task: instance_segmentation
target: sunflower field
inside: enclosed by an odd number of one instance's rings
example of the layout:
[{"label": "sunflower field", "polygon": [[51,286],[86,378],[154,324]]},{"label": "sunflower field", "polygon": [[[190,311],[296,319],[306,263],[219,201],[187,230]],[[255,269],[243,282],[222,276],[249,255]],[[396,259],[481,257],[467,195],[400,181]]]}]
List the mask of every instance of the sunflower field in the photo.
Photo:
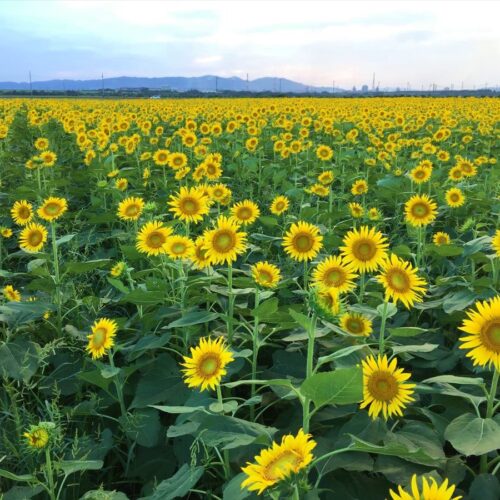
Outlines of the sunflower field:
[{"label": "sunflower field", "polygon": [[500,166],[500,100],[492,98],[407,98],[355,99],[286,98],[135,100],[59,99],[2,99],[0,106],[0,500],[244,499],[431,500],[498,500],[500,496],[500,399],[497,391],[500,369]]}]

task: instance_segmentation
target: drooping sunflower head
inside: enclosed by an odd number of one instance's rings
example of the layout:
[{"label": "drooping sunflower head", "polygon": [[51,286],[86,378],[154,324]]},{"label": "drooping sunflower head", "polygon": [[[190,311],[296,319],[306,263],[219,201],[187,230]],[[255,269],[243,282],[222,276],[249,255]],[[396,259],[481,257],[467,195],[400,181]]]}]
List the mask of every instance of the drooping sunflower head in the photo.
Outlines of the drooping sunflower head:
[{"label": "drooping sunflower head", "polygon": [[344,312],[345,308],[337,289],[333,288],[320,288],[317,287],[313,288],[313,293],[311,297],[312,301],[312,307],[315,309],[319,316],[323,317],[330,321],[334,321],[338,315]]},{"label": "drooping sunflower head", "polygon": [[376,278],[384,287],[386,300],[391,300],[395,302],[400,301],[408,308],[412,307],[415,302],[422,302],[422,297],[426,291],[426,281],[417,275],[418,269],[414,268],[411,263],[401,259],[393,254],[382,263],[381,270],[381,274]]},{"label": "drooping sunflower head", "polygon": [[254,202],[250,200],[244,200],[233,205],[230,210],[232,217],[239,223],[243,225],[249,225],[256,221],[260,215],[260,211],[258,205]]},{"label": "drooping sunflower head", "polygon": [[46,221],[51,222],[56,220],[60,217],[66,212],[68,207],[66,198],[48,197],[42,204],[37,211],[38,216]]},{"label": "drooping sunflower head", "polygon": [[139,219],[143,211],[144,207],[144,199],[137,197],[129,197],[120,202],[118,206],[117,213],[118,217],[123,220],[135,221]]},{"label": "drooping sunflower head", "polygon": [[450,243],[451,239],[448,233],[444,232],[436,232],[433,236],[433,243],[438,246],[451,244]]},{"label": "drooping sunflower head", "polygon": [[163,224],[159,221],[151,221],[142,226],[138,233],[136,247],[139,252],[145,253],[149,256],[156,256],[165,253],[165,249],[164,247],[167,239],[172,233],[172,229],[163,226]]},{"label": "drooping sunflower head", "polygon": [[88,344],[85,350],[91,355],[93,359],[98,359],[103,357],[114,344],[114,338],[118,329],[117,323],[113,320],[102,318],[95,321],[91,329],[91,334],[87,336],[88,340]]},{"label": "drooping sunflower head", "polygon": [[30,223],[21,231],[19,243],[21,248],[26,251],[31,252],[38,252],[43,248],[44,244],[47,240],[48,233],[45,227],[39,224],[35,223]]},{"label": "drooping sunflower head", "polygon": [[293,224],[285,235],[282,244],[287,254],[293,259],[299,261],[308,261],[313,259],[318,254],[322,247],[323,236],[319,233],[319,228],[312,224],[301,221]]},{"label": "drooping sunflower head", "polygon": [[28,430],[22,434],[26,441],[27,446],[33,450],[37,451],[43,449],[49,445],[55,426],[52,422],[41,422],[37,425],[30,426]]},{"label": "drooping sunflower head", "polygon": [[11,214],[12,218],[17,225],[24,226],[32,220],[33,216],[33,209],[32,204],[25,200],[21,200],[15,202],[11,209]]},{"label": "drooping sunflower head", "polygon": [[276,287],[279,282],[281,278],[281,274],[279,269],[277,266],[266,261],[262,262],[259,262],[251,267],[252,276],[255,282],[263,287],[268,288],[272,288]]},{"label": "drooping sunflower head", "polygon": [[17,302],[21,301],[21,295],[19,291],[15,289],[12,285],[7,285],[2,290],[3,294],[8,301]]},{"label": "drooping sunflower head", "polygon": [[172,207],[168,210],[173,213],[175,217],[183,221],[196,223],[202,221],[204,216],[209,213],[209,198],[204,193],[202,189],[195,187],[189,188],[185,187],[181,187],[179,193],[174,196],[170,196],[170,201],[167,203]]},{"label": "drooping sunflower head", "polygon": [[211,263],[225,264],[223,263],[232,264],[237,258],[241,254],[246,250],[247,244],[246,240],[247,234],[241,231],[238,223],[232,219],[228,218],[224,216],[220,216],[217,220],[215,228],[204,233],[204,239],[205,245],[203,247]]},{"label": "drooping sunflower head", "polygon": [[110,275],[115,278],[121,276],[124,271],[126,268],[126,263],[122,261],[121,261],[113,265],[113,266],[110,271]]},{"label": "drooping sunflower head", "polygon": [[459,329],[468,334],[460,338],[461,343],[460,348],[467,350],[466,356],[472,359],[474,365],[485,366],[494,366],[496,370],[500,371],[500,294],[488,300],[476,302],[475,308],[471,308],[466,311],[467,317]]},{"label": "drooping sunflower head", "polygon": [[356,274],[352,265],[344,261],[343,257],[337,256],[330,256],[318,264],[314,270],[312,276],[312,284],[322,289],[334,288],[340,293],[346,293],[353,290],[356,286],[353,280],[357,278],[359,274]]},{"label": "drooping sunflower head", "polygon": [[389,363],[388,359],[385,354],[382,358],[380,355],[376,358],[372,355],[362,361],[363,375],[363,401],[360,406],[361,409],[368,407],[369,416],[376,419],[381,412],[385,420],[395,415],[402,416],[402,411],[410,401],[414,401],[413,395],[415,385],[405,382],[410,378],[411,374],[406,372],[401,368],[397,368],[397,359],[395,358]]},{"label": "drooping sunflower head", "polygon": [[184,259],[188,259],[193,255],[194,251],[194,244],[192,240],[188,237],[180,235],[172,235],[167,238],[164,247],[165,251],[170,258],[174,260]]},{"label": "drooping sunflower head", "polygon": [[117,178],[115,182],[115,188],[121,191],[125,191],[128,187],[128,179],[124,178]]},{"label": "drooping sunflower head", "polygon": [[275,215],[280,215],[287,211],[289,207],[289,199],[285,196],[279,195],[274,198],[271,204],[270,209],[271,213]]},{"label": "drooping sunflower head", "polygon": [[366,180],[362,179],[358,180],[356,180],[353,184],[351,188],[351,193],[356,196],[358,196],[364,194],[368,192],[368,184]]},{"label": "drooping sunflower head", "polygon": [[352,335],[357,336],[368,337],[372,332],[372,322],[369,318],[362,314],[349,312],[344,314],[340,318],[340,327],[346,332]]},{"label": "drooping sunflower head", "polygon": [[186,384],[191,388],[200,388],[201,392],[207,389],[214,389],[220,384],[222,377],[227,374],[226,366],[234,360],[232,354],[227,348],[222,337],[218,337],[217,339],[213,340],[209,338],[201,338],[197,347],[190,348],[191,356],[184,356],[182,365]]},{"label": "drooping sunflower head", "polygon": [[425,194],[421,195],[414,195],[405,203],[405,215],[407,222],[416,227],[428,225],[436,219],[437,211],[437,204]]},{"label": "drooping sunflower head", "polygon": [[261,453],[255,457],[255,463],[249,463],[241,469],[247,476],[241,484],[242,488],[246,488],[251,491],[256,491],[259,495],[267,489],[293,474],[295,474],[304,469],[312,462],[313,458],[312,450],[316,447],[317,443],[313,440],[311,434],[305,434],[301,428],[296,436],[292,435],[284,436],[280,444],[274,442],[271,447],[261,451]]},{"label": "drooping sunflower head", "polygon": [[460,500],[463,496],[453,496],[455,491],[455,485],[449,485],[447,478],[439,485],[433,477],[426,478],[422,476],[420,488],[419,486],[416,473],[411,478],[411,487],[405,489],[399,484],[397,492],[390,490],[391,500]]},{"label": "drooping sunflower head", "polygon": [[387,240],[381,233],[374,228],[369,229],[367,226],[361,226],[360,230],[354,229],[348,232],[343,240],[344,245],[340,247],[341,252],[345,262],[350,263],[355,271],[362,273],[376,270],[383,262],[387,255],[387,249],[388,245]]},{"label": "drooping sunflower head", "polygon": [[446,204],[452,208],[456,208],[463,205],[465,201],[465,197],[461,189],[457,188],[451,188],[445,192]]}]

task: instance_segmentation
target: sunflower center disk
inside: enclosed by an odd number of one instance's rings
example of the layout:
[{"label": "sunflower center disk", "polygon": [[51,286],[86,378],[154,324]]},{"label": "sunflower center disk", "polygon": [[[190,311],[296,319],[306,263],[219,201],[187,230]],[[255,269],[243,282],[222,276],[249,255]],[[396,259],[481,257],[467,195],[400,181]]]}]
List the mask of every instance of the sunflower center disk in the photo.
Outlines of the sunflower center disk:
[{"label": "sunflower center disk", "polygon": [[128,207],[127,206],[126,213],[129,216],[134,216],[138,214],[139,210],[137,206],[138,205],[132,205]]},{"label": "sunflower center disk", "polygon": [[178,254],[183,254],[186,249],[185,245],[182,243],[175,243],[172,247],[172,249],[173,253]]},{"label": "sunflower center disk", "polygon": [[426,216],[428,213],[427,207],[425,205],[421,204],[416,204],[413,208],[413,215],[418,218],[422,218]]},{"label": "sunflower center disk", "polygon": [[295,241],[295,245],[299,252],[306,252],[312,249],[313,245],[313,243],[311,239],[308,235],[302,234],[300,234],[296,236]]},{"label": "sunflower center disk", "polygon": [[243,208],[238,211],[237,216],[242,220],[247,220],[251,218],[252,214],[251,210],[247,208]]},{"label": "sunflower center disk", "polygon": [[497,353],[500,353],[500,318],[496,318],[486,324],[481,332],[483,340],[487,347]]},{"label": "sunflower center disk", "polygon": [[388,276],[388,280],[391,287],[397,291],[401,292],[409,289],[409,284],[408,277],[402,271],[393,270]]},{"label": "sunflower center disk", "polygon": [[371,394],[375,400],[382,401],[390,401],[397,395],[398,389],[397,383],[394,377],[388,373],[380,372],[377,374],[372,375],[371,379],[369,383],[369,389]]},{"label": "sunflower center disk", "polygon": [[278,457],[269,464],[266,468],[265,475],[267,479],[272,480],[280,479],[286,475],[298,465],[299,459],[292,451],[285,451],[282,455]]},{"label": "sunflower center disk", "polygon": [[360,322],[358,320],[352,319],[348,321],[347,325],[346,325],[348,330],[353,333],[358,333],[362,330],[362,326]]},{"label": "sunflower center disk", "polygon": [[164,238],[163,237],[160,233],[154,232],[149,235],[148,240],[148,245],[153,248],[160,248],[165,242]]},{"label": "sunflower center disk", "polygon": [[343,283],[344,279],[344,276],[342,272],[338,269],[332,269],[327,272],[325,276],[325,283],[329,286],[338,286]]},{"label": "sunflower center disk", "polygon": [[373,258],[375,253],[375,248],[373,244],[369,241],[365,241],[361,240],[354,248],[354,252],[353,252],[358,259],[361,260],[367,261]]},{"label": "sunflower center disk", "polygon": [[206,376],[210,376],[214,374],[217,370],[219,366],[218,360],[215,358],[211,356],[210,356],[206,358],[200,363],[200,371]]},{"label": "sunflower center disk", "polygon": [[230,250],[234,244],[233,241],[231,234],[224,232],[220,232],[216,237],[214,243],[214,247],[215,245],[216,249],[222,252],[226,252]]},{"label": "sunflower center disk", "polygon": [[106,330],[103,328],[97,328],[93,333],[92,341],[93,341],[94,346],[99,347],[100,347],[105,344],[106,336]]},{"label": "sunflower center disk", "polygon": [[31,233],[28,238],[30,245],[35,246],[39,245],[41,243],[42,239],[42,235],[40,232],[36,231],[32,233]]},{"label": "sunflower center disk", "polygon": [[59,211],[60,208],[58,204],[50,203],[45,206],[45,211],[50,215],[56,215]]},{"label": "sunflower center disk", "polygon": [[186,199],[183,204],[183,211],[188,214],[193,214],[197,212],[198,208],[198,206],[196,202],[192,199]]},{"label": "sunflower center disk", "polygon": [[18,214],[20,218],[25,219],[29,218],[30,214],[29,208],[23,207],[21,209],[20,207]]}]

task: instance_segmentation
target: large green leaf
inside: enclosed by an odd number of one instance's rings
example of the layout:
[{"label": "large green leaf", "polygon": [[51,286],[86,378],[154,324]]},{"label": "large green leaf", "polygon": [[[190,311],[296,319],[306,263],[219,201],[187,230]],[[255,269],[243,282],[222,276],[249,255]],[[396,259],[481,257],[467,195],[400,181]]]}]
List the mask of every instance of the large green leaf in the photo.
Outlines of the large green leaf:
[{"label": "large green leaf", "polygon": [[306,397],[312,400],[317,408],[327,404],[348,404],[360,402],[363,396],[362,391],[362,371],[360,367],[353,367],[327,372],[323,372],[312,375],[304,381],[300,388],[300,392]]},{"label": "large green leaf", "polygon": [[445,433],[445,437],[453,446],[458,451],[466,456],[473,455],[482,455],[486,453],[500,449],[500,425],[494,420],[490,418],[484,419],[469,413],[460,416],[453,420],[446,429]]},{"label": "large green leaf", "polygon": [[219,313],[215,312],[203,311],[192,311],[185,314],[180,318],[168,324],[166,328],[174,328],[206,323],[214,320],[219,317]]},{"label": "large green leaf", "polygon": [[0,345],[0,373],[10,378],[27,382],[31,379],[38,369],[40,362],[38,354],[37,344],[28,341],[22,338],[16,338],[10,342]]}]

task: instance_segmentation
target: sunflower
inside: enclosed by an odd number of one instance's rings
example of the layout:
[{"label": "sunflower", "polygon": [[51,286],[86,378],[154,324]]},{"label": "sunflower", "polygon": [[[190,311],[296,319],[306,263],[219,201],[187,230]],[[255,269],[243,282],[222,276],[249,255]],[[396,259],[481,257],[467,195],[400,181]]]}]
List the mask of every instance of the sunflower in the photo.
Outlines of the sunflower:
[{"label": "sunflower", "polygon": [[9,238],[11,237],[13,233],[12,229],[11,229],[7,227],[0,227],[0,235],[4,238]]},{"label": "sunflower", "polygon": [[413,181],[417,184],[419,184],[427,182],[430,178],[432,173],[432,169],[429,168],[421,165],[419,165],[410,171],[410,176]]},{"label": "sunflower", "polygon": [[433,235],[433,243],[437,246],[446,245],[450,244],[451,239],[450,238],[449,234],[445,232],[438,232]]},{"label": "sunflower", "polygon": [[41,137],[37,139],[36,139],[34,144],[35,148],[39,151],[43,151],[48,149],[49,145],[49,143],[48,139]]},{"label": "sunflower", "polygon": [[234,361],[232,354],[227,348],[222,337],[218,337],[217,339],[213,340],[209,338],[201,338],[199,342],[198,346],[190,349],[191,353],[191,357],[184,356],[182,365],[186,384],[191,388],[199,387],[202,392],[208,388],[215,389],[220,383],[223,376],[227,374],[226,367],[230,362]]},{"label": "sunflower", "polygon": [[203,236],[199,236],[196,240],[194,244],[194,250],[191,256],[191,260],[193,261],[194,265],[197,269],[204,269],[210,265],[210,260],[207,255],[206,251],[204,249],[205,241]]},{"label": "sunflower", "polygon": [[389,364],[387,356],[378,356],[377,359],[372,355],[362,361],[363,375],[363,400],[359,407],[362,409],[369,406],[368,414],[375,420],[381,412],[385,420],[395,415],[402,416],[402,411],[409,402],[414,401],[413,395],[415,384],[406,383],[412,374],[404,372],[402,368],[397,368],[397,361],[395,357]]},{"label": "sunflower", "polygon": [[255,458],[255,463],[249,463],[241,469],[247,476],[241,484],[241,488],[246,488],[251,491],[257,491],[259,495],[265,490],[270,487],[305,468],[312,462],[313,458],[312,450],[316,447],[317,443],[313,440],[311,434],[305,434],[301,428],[296,435],[287,435],[282,438],[281,444],[274,442],[271,447],[261,451]]},{"label": "sunflower", "polygon": [[341,311],[342,304],[340,299],[340,295],[337,289],[333,288],[315,288],[315,298],[316,302],[319,307],[320,311],[330,319],[338,315]]},{"label": "sunflower", "polygon": [[437,204],[425,194],[422,195],[414,195],[405,203],[405,214],[407,222],[416,227],[426,225],[432,222],[436,218],[437,210]]},{"label": "sunflower", "polygon": [[340,327],[346,332],[352,335],[368,337],[372,332],[372,324],[371,320],[362,314],[354,313],[344,313],[340,318]]},{"label": "sunflower", "polygon": [[117,178],[115,182],[115,186],[118,190],[123,191],[125,191],[128,187],[128,180],[125,178]]},{"label": "sunflower", "polygon": [[373,221],[377,221],[381,219],[382,218],[382,214],[378,208],[374,207],[373,207],[368,210],[368,215],[369,219]]},{"label": "sunflower", "polygon": [[460,500],[463,496],[453,496],[455,489],[455,485],[448,486],[448,479],[445,479],[439,486],[433,477],[429,477],[429,481],[424,476],[422,479],[422,485],[421,490],[419,487],[416,474],[413,474],[411,482],[411,493],[408,492],[399,484],[397,493],[390,489],[390,493],[392,500]]},{"label": "sunflower", "polygon": [[451,188],[446,191],[445,196],[446,202],[451,208],[455,208],[459,207],[463,205],[465,201],[465,197],[461,189],[457,188]]},{"label": "sunflower", "polygon": [[249,225],[256,221],[260,214],[259,208],[257,204],[250,200],[244,200],[233,205],[230,210],[232,217],[240,224],[245,225]]},{"label": "sunflower", "polygon": [[216,180],[222,176],[222,170],[220,162],[214,155],[209,155],[203,162],[205,172],[205,176],[210,180]]},{"label": "sunflower", "polygon": [[412,307],[415,302],[422,302],[422,296],[426,291],[426,280],[417,276],[418,269],[412,267],[411,263],[401,259],[392,253],[391,256],[381,264],[381,273],[376,279],[385,287],[385,299],[388,300],[392,299],[395,303],[399,300],[408,308]]},{"label": "sunflower", "polygon": [[21,200],[15,202],[11,209],[11,214],[12,218],[17,225],[24,226],[32,220],[33,216],[33,209],[32,204],[25,200]]},{"label": "sunflower", "polygon": [[45,448],[48,444],[50,439],[50,435],[49,431],[46,427],[42,425],[36,426],[31,426],[29,430],[22,435],[26,440],[28,446],[34,449],[40,449]]},{"label": "sunflower", "polygon": [[500,257],[500,229],[497,229],[495,233],[492,238],[492,247],[498,257]]},{"label": "sunflower", "polygon": [[343,258],[339,256],[330,256],[318,264],[314,270],[312,276],[312,284],[322,289],[335,288],[338,293],[347,293],[354,289],[356,285],[353,281],[359,276],[356,274],[352,265],[345,262]]},{"label": "sunflower", "polygon": [[322,184],[327,185],[332,183],[334,179],[334,175],[332,170],[327,170],[318,175],[317,180]]},{"label": "sunflower", "polygon": [[464,176],[462,171],[460,167],[458,166],[454,166],[449,170],[448,175],[448,179],[452,181],[460,181]]},{"label": "sunflower", "polygon": [[356,180],[353,184],[351,188],[351,193],[354,195],[359,195],[366,194],[368,191],[368,184],[365,180],[361,179],[360,180]]},{"label": "sunflower", "polygon": [[169,151],[165,149],[158,149],[153,155],[153,162],[158,166],[166,166],[169,162]]},{"label": "sunflower", "polygon": [[300,220],[298,223],[294,223],[284,237],[282,244],[287,254],[293,259],[299,261],[305,261],[312,260],[318,253],[321,249],[323,245],[322,243],[323,237],[319,232],[318,228],[312,224]]},{"label": "sunflower", "polygon": [[42,249],[43,245],[47,240],[48,233],[45,227],[39,224],[35,223],[30,223],[21,231],[20,236],[20,246],[23,250],[31,252],[37,252]]},{"label": "sunflower", "polygon": [[359,218],[363,217],[364,213],[364,209],[363,206],[358,203],[354,202],[352,202],[348,204],[349,210],[353,218]]},{"label": "sunflower", "polygon": [[276,287],[281,278],[281,274],[279,269],[277,266],[266,261],[262,262],[258,262],[251,267],[252,276],[255,282],[263,287],[268,288],[272,288]]},{"label": "sunflower", "polygon": [[326,161],[330,160],[333,156],[333,151],[329,146],[323,145],[319,145],[316,150],[316,157],[322,161]]},{"label": "sunflower", "polygon": [[115,278],[116,278],[122,275],[122,274],[126,268],[126,263],[122,261],[120,261],[113,266],[110,271],[110,275]]},{"label": "sunflower", "polygon": [[352,264],[354,271],[362,273],[369,271],[375,271],[383,262],[387,255],[387,250],[388,245],[387,240],[382,234],[374,228],[369,229],[367,226],[361,226],[361,228],[352,230],[347,233],[343,240],[344,246],[339,247],[345,262]]},{"label": "sunflower", "polygon": [[237,259],[238,255],[242,254],[246,249],[247,243],[246,241],[247,233],[239,231],[240,227],[237,222],[224,216],[219,216],[215,228],[211,230],[207,230],[204,234],[204,239],[205,243],[203,248],[211,263],[216,263],[221,264],[225,263],[230,264]]},{"label": "sunflower", "polygon": [[179,235],[170,235],[166,240],[164,247],[165,251],[171,259],[176,260],[189,258],[193,255],[194,251],[194,245],[193,241],[189,238],[185,236]]},{"label": "sunflower", "polygon": [[37,211],[38,216],[43,219],[49,222],[55,221],[64,214],[67,210],[67,200],[64,198],[49,197],[44,201],[42,205]]},{"label": "sunflower", "polygon": [[130,197],[125,199],[119,203],[117,211],[117,215],[120,219],[125,220],[134,221],[138,220],[142,213],[144,206],[144,199],[137,197]]},{"label": "sunflower", "polygon": [[326,197],[330,194],[330,189],[326,186],[322,184],[318,183],[312,185],[309,189],[306,189],[306,193],[307,192],[314,194],[319,197]]},{"label": "sunflower", "polygon": [[186,166],[188,161],[187,156],[183,153],[177,152],[175,152],[168,155],[168,164],[173,170],[177,170],[182,168]]},{"label": "sunflower", "polygon": [[468,160],[463,159],[459,161],[457,165],[460,169],[464,177],[473,177],[478,174],[477,173],[477,168],[472,162]]},{"label": "sunflower", "polygon": [[179,193],[175,196],[171,195],[168,204],[171,208],[168,210],[173,213],[175,217],[186,222],[192,222],[196,223],[202,221],[204,215],[208,214],[209,210],[208,198],[204,193],[202,189],[193,187],[191,188],[181,187]]},{"label": "sunflower", "polygon": [[8,301],[16,302],[20,302],[21,300],[21,296],[20,292],[15,289],[12,285],[7,285],[2,289],[3,294]]},{"label": "sunflower", "polygon": [[159,221],[151,221],[142,226],[138,233],[136,247],[139,252],[145,253],[149,256],[154,256],[165,253],[164,246],[168,237],[172,234],[172,229],[163,226],[163,224]]},{"label": "sunflower", "polygon": [[279,195],[274,198],[271,204],[270,209],[271,213],[275,215],[280,215],[287,211],[289,207],[289,199],[285,196]]},{"label": "sunflower", "polygon": [[489,366],[493,364],[496,370],[500,372],[500,294],[484,302],[479,301],[475,303],[476,310],[470,308],[466,312],[468,318],[464,320],[460,329],[469,335],[459,338],[462,343],[459,348],[469,350],[466,355],[472,359],[474,365]]},{"label": "sunflower", "polygon": [[226,200],[231,198],[231,191],[225,184],[220,183],[210,186],[209,191],[209,195],[212,200],[219,203],[224,204]]},{"label": "sunflower", "polygon": [[93,359],[98,359],[104,356],[109,349],[114,346],[114,338],[118,329],[117,323],[113,320],[102,318],[95,321],[91,329],[92,333],[86,337],[89,341],[86,350],[90,355],[91,353]]},{"label": "sunflower", "polygon": [[41,160],[44,167],[50,167],[54,166],[57,160],[57,156],[54,152],[50,151],[46,150],[48,151],[44,151],[38,156]]}]

